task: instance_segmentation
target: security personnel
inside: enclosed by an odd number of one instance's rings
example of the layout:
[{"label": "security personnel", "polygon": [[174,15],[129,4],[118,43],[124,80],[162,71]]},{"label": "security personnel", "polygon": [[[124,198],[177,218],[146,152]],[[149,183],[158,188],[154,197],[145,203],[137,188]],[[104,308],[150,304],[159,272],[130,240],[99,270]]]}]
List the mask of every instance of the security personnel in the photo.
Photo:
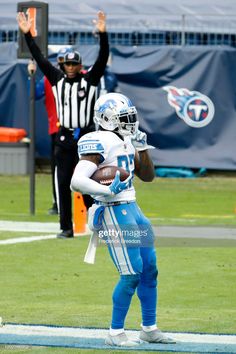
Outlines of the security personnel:
[{"label": "security personnel", "polygon": [[[81,73],[82,66],[81,55],[77,52],[66,53],[64,60],[64,64],[65,74],[60,70],[52,65],[42,54],[30,33],[31,22],[23,12],[19,12],[17,16],[19,27],[24,34],[28,47],[42,72],[47,78],[52,86],[55,99],[60,128],[56,138],[56,147],[55,151],[58,181],[60,225],[61,231],[57,236],[59,238],[69,238],[73,237],[72,211],[72,203],[70,187],[70,183],[74,168],[78,162],[77,145],[78,138],[90,131],[94,130],[93,115],[94,105],[97,93],[97,87],[101,78],[104,74],[109,54],[109,50],[108,37],[106,31],[106,15],[100,10],[97,18],[94,22],[98,31],[100,39],[100,50],[96,61],[87,73]],[[83,196],[87,209],[92,203],[91,197]]]}]

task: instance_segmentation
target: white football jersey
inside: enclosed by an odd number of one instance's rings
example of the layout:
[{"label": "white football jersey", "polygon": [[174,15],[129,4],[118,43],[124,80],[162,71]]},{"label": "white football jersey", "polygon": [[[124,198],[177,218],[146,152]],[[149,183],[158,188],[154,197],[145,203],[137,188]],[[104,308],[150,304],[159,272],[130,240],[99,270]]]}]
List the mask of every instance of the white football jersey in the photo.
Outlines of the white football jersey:
[{"label": "white football jersey", "polygon": [[[78,142],[78,149],[79,157],[90,154],[101,154],[101,161],[98,168],[106,166],[115,166],[123,168],[134,176],[134,167],[135,149],[132,144],[130,137],[124,137],[124,141],[116,134],[112,132],[108,131],[96,131],[83,135]],[[128,201],[135,201],[135,192],[132,180],[130,180],[130,186],[125,190],[113,196],[91,196],[96,200],[103,202]]]}]

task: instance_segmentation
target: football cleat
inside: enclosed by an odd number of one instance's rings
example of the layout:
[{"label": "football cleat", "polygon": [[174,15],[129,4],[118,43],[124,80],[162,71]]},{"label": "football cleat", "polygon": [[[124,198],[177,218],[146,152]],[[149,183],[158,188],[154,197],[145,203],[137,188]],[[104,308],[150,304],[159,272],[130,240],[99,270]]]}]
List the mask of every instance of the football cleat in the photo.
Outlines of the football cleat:
[{"label": "football cleat", "polygon": [[128,346],[126,347],[131,347],[139,345],[139,343],[134,341],[129,340],[125,333],[126,332],[124,332],[117,335],[113,336],[109,334],[108,335],[105,341],[105,343],[106,345],[115,346],[123,347]]},{"label": "football cleat", "polygon": [[158,329],[155,329],[155,330],[147,332],[143,330],[141,330],[139,338],[140,338],[140,340],[145,342],[152,343],[170,344],[174,344],[177,342],[171,338],[168,337],[164,334]]}]

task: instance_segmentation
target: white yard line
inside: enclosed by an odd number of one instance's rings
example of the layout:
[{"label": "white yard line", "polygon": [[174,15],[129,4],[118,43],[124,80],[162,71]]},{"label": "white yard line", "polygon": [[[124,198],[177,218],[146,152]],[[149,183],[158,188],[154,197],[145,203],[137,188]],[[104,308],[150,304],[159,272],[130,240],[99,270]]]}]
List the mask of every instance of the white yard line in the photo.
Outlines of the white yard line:
[{"label": "white yard line", "polygon": [[[0,220],[0,231],[21,232],[38,232],[51,233],[48,235],[42,235],[21,237],[8,239],[4,240],[0,240],[0,245],[7,245],[21,243],[26,243],[50,239],[54,239],[59,232],[59,223],[32,222],[22,222],[8,221],[4,221]],[[74,234],[77,236],[86,235],[91,234],[86,224],[86,232],[81,234]]]},{"label": "white yard line", "polygon": [[59,231],[59,223],[55,223],[35,222],[26,222],[6,221],[1,221],[0,219],[0,230],[5,231],[11,231],[40,232],[45,232],[54,233],[52,232],[58,233]]},{"label": "white yard line", "polygon": [[30,242],[44,240],[48,239],[52,239],[56,238],[56,235],[38,235],[40,236],[23,237],[9,239],[0,241],[0,245],[5,245],[21,243],[28,243]]},{"label": "white yard line", "polygon": [[[104,339],[107,335],[108,330],[104,329],[75,328],[71,327],[58,327],[30,325],[16,325],[6,324],[0,328],[0,334],[8,334],[28,336],[57,336],[81,338],[85,338]],[[232,344],[236,345],[236,335],[223,335],[188,333],[177,333],[165,332],[166,335],[177,340],[181,342],[196,343],[226,344]],[[128,337],[132,337],[132,339],[138,339],[139,331],[126,330]]]}]

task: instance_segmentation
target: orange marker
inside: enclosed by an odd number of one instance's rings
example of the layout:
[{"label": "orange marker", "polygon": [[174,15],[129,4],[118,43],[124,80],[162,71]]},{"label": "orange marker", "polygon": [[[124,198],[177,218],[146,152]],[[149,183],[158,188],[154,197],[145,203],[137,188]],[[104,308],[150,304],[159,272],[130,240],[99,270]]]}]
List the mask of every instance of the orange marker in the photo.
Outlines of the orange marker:
[{"label": "orange marker", "polygon": [[37,12],[36,8],[28,8],[26,12],[30,21],[31,21],[31,26],[30,30],[32,37],[36,37],[37,36],[36,19]]},{"label": "orange marker", "polygon": [[84,203],[82,194],[78,192],[74,192],[74,232],[77,233],[85,233],[86,229],[86,221],[87,213],[86,208]]}]

